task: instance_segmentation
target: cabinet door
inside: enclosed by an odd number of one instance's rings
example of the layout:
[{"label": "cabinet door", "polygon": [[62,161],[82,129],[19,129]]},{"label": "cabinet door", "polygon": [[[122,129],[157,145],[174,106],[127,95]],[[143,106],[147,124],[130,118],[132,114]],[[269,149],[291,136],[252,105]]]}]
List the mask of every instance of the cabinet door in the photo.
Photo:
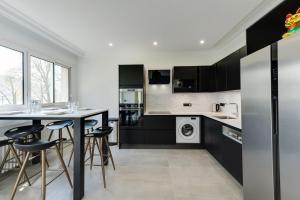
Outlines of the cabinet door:
[{"label": "cabinet door", "polygon": [[173,74],[173,92],[176,93],[193,92],[197,92],[198,80],[198,72],[197,74],[198,67],[194,66],[190,67],[174,67]]},{"label": "cabinet door", "polygon": [[120,135],[119,133],[120,144],[145,144],[146,142],[145,138],[145,134],[143,134],[143,131],[138,129],[120,129]]},{"label": "cabinet door", "polygon": [[225,91],[227,88],[227,64],[228,60],[226,59],[224,59],[220,61],[216,64],[216,91]]},{"label": "cabinet door", "polygon": [[226,58],[227,70],[227,86],[226,90],[239,90],[240,88],[240,51],[238,50],[230,55]]},{"label": "cabinet door", "polygon": [[199,66],[198,73],[198,92],[212,92],[216,91],[216,70],[215,65],[211,66]]},{"label": "cabinet door", "polygon": [[222,164],[227,171],[239,182],[242,184],[243,180],[242,171],[242,145],[238,143],[223,135],[223,148],[222,152],[223,152]]},{"label": "cabinet door", "polygon": [[144,124],[143,128],[149,130],[153,129],[160,130],[175,130],[176,128],[176,120],[175,116],[169,115],[145,115],[144,117],[143,126]]},{"label": "cabinet door", "polygon": [[175,145],[176,143],[176,134],[175,129],[173,130],[143,130],[143,134],[145,135],[145,143],[151,145],[151,144],[156,145]]},{"label": "cabinet door", "polygon": [[220,123],[208,118],[205,118],[204,123],[205,144],[206,147],[209,152],[220,162],[222,157],[222,148],[221,150],[222,142],[222,126]]},{"label": "cabinet door", "polygon": [[144,82],[144,69],[143,65],[120,65],[119,68],[119,87],[122,88],[143,88]]}]

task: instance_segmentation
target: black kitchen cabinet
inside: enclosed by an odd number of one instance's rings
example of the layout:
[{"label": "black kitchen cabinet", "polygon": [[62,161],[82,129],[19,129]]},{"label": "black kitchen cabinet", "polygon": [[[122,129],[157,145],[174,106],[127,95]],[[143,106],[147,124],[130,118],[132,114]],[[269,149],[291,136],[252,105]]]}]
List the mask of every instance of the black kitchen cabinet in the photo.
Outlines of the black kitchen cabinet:
[{"label": "black kitchen cabinet", "polygon": [[198,67],[196,66],[188,66],[184,67],[182,66],[178,66],[173,68],[173,92],[176,93],[180,93],[197,92],[198,82]]},{"label": "black kitchen cabinet", "polygon": [[286,15],[289,13],[295,14],[297,10],[300,6],[300,1],[292,0],[284,0],[277,6],[267,14],[255,23],[248,28],[246,32],[247,48],[248,53],[250,54],[256,51],[274,43],[281,39],[283,34],[287,32],[287,28],[285,26]]},{"label": "black kitchen cabinet", "polygon": [[119,65],[119,88],[143,88],[144,82],[144,66],[142,65]]},{"label": "black kitchen cabinet", "polygon": [[212,66],[199,66],[198,71],[198,92],[215,92],[216,90],[216,69],[214,65]]},{"label": "black kitchen cabinet", "polygon": [[215,159],[222,163],[222,124],[214,120],[207,118],[205,118],[204,123],[204,135],[205,145],[206,149],[215,157]]},{"label": "black kitchen cabinet", "polygon": [[146,142],[145,137],[142,131],[142,129],[135,129],[125,128],[127,129],[120,128],[119,139],[119,143],[122,144],[145,144]]},{"label": "black kitchen cabinet", "polygon": [[176,120],[175,116],[167,115],[145,115],[144,118],[143,124],[143,128],[149,130],[153,129],[164,130],[175,130],[176,124]]},{"label": "black kitchen cabinet", "polygon": [[222,164],[227,171],[240,183],[242,184],[243,183],[242,168],[242,144],[239,143],[223,135],[223,140],[222,149],[223,155],[222,160]]},{"label": "black kitchen cabinet", "polygon": [[205,146],[209,153],[228,171],[236,180],[242,184],[243,180],[242,171],[242,144],[239,143],[229,138],[222,133],[222,123],[209,118],[204,117],[204,128],[203,126],[204,134]]},{"label": "black kitchen cabinet", "polygon": [[216,91],[226,91],[227,89],[227,66],[229,63],[227,58],[223,59],[217,63],[216,64]]},{"label": "black kitchen cabinet", "polygon": [[137,128],[131,127],[133,128],[127,127],[120,127],[120,146],[125,145],[176,145],[176,120],[175,116],[167,115],[147,115],[143,117],[143,121],[141,126]]},{"label": "black kitchen cabinet", "polygon": [[240,54],[240,50],[237,50],[237,51],[228,56],[227,59],[228,61],[226,62],[227,66],[227,85],[226,90],[236,90],[240,89],[240,58],[241,58]]}]

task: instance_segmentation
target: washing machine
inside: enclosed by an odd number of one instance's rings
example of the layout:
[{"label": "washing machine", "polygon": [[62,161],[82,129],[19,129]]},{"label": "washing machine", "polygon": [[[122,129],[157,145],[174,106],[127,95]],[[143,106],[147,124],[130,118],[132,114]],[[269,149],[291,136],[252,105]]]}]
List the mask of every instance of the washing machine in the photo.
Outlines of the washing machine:
[{"label": "washing machine", "polygon": [[176,143],[200,143],[201,141],[200,136],[201,132],[200,125],[200,118],[198,117],[176,117]]}]

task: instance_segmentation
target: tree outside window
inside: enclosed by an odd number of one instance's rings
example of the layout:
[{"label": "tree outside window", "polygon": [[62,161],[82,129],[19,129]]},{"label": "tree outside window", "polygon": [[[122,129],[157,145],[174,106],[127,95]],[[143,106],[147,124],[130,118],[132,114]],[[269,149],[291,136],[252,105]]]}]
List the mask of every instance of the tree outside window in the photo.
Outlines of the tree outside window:
[{"label": "tree outside window", "polygon": [[34,100],[39,100],[44,104],[54,103],[53,94],[53,83],[54,67],[54,63],[46,61],[42,59],[31,56],[31,99]]},{"label": "tree outside window", "polygon": [[24,57],[22,52],[17,51],[1,46],[0,47],[0,106],[3,105],[22,105],[23,103],[23,57]]}]

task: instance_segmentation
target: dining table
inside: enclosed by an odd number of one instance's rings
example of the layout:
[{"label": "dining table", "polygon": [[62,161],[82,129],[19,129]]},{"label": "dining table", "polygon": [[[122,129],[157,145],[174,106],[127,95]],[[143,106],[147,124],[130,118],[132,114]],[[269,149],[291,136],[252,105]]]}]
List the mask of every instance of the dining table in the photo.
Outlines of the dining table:
[{"label": "dining table", "polygon": [[74,166],[73,179],[73,200],[79,200],[83,198],[84,194],[85,179],[84,168],[85,164],[84,157],[85,133],[84,124],[86,118],[94,117],[101,114],[102,120],[102,126],[108,126],[108,109],[87,109],[85,110],[79,110],[75,112],[57,112],[53,111],[52,114],[50,111],[44,112],[32,113],[20,112],[10,113],[8,112],[4,114],[0,112],[0,120],[31,120],[33,125],[41,125],[42,120],[73,120],[74,126],[74,163],[73,168]]}]

